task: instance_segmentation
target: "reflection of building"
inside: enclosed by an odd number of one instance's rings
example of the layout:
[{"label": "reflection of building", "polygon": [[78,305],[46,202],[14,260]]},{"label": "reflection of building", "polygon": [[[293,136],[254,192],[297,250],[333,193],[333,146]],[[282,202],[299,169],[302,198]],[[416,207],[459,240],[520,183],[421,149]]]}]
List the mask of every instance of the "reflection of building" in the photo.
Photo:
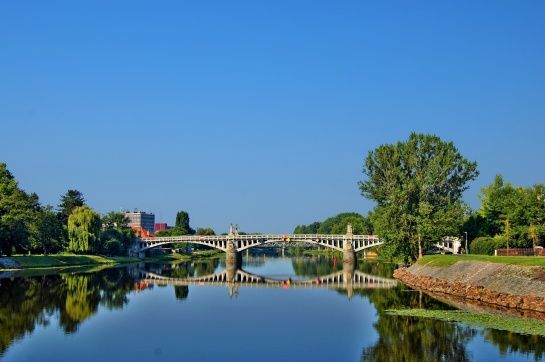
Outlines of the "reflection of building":
[{"label": "reflection of building", "polygon": [[128,226],[136,229],[141,228],[146,230],[152,233],[155,231],[155,216],[153,213],[149,213],[138,211],[132,212],[125,212],[125,215],[129,220]]}]

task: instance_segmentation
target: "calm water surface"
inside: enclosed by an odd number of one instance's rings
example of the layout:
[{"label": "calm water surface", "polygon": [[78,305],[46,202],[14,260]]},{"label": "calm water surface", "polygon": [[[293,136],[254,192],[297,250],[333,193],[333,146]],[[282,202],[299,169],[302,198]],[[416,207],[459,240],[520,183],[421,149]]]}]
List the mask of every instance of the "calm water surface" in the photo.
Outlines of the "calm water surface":
[{"label": "calm water surface", "polygon": [[[374,262],[360,262],[354,270],[330,258],[292,258],[254,257],[245,259],[235,268],[220,260],[168,265],[147,265],[109,269],[97,272],[76,270],[60,274],[19,277],[4,274],[0,281],[0,361],[309,361],[539,361],[544,359],[545,338],[511,333],[490,329],[476,329],[457,324],[417,318],[388,316],[383,310],[404,307],[420,307],[438,309],[453,309],[444,303],[399,284],[391,287],[391,276],[396,265]],[[352,276],[360,280],[348,289],[345,280]],[[225,279],[235,276],[241,281],[229,287]],[[317,282],[322,276],[330,276],[330,282]]]}]

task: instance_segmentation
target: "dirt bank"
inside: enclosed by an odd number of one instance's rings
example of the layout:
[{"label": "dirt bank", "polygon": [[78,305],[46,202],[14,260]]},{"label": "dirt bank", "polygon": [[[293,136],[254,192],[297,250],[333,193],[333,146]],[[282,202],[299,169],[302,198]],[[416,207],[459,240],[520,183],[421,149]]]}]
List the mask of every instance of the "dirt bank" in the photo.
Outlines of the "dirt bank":
[{"label": "dirt bank", "polygon": [[406,284],[416,289],[453,296],[460,299],[504,307],[541,312],[545,312],[545,267],[531,266],[522,266],[506,264],[475,261],[459,261],[449,267],[437,267],[415,264],[408,268],[397,269],[394,273],[394,277]]}]

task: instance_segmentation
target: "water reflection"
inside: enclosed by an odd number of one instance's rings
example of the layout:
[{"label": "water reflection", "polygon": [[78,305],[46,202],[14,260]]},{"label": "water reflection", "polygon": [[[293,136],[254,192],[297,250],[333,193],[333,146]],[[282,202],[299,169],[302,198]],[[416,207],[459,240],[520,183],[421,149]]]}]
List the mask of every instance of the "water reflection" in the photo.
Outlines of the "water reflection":
[{"label": "water reflection", "polygon": [[[288,277],[281,279],[269,277],[249,272],[242,268],[242,262],[232,263],[226,262],[224,270],[206,275],[193,272],[189,264],[172,266],[170,270],[166,265],[159,268],[152,266],[144,266],[137,269],[133,269],[134,275],[140,286],[161,285],[172,285],[178,287],[186,287],[191,285],[208,286],[226,286],[229,290],[229,297],[238,296],[240,287],[277,288],[329,288],[341,290],[345,290],[349,300],[353,295],[355,290],[366,289],[391,288],[397,286],[398,282],[394,279],[382,277],[356,270],[354,263],[340,263],[343,269],[336,271],[335,267],[337,266],[336,259],[334,259],[334,268],[321,268],[321,273],[315,272],[320,263],[302,263],[294,258],[293,263],[297,276],[303,275],[309,277],[305,279]],[[183,288],[183,295],[187,297],[187,291]],[[206,271],[213,270],[209,267]]]},{"label": "water reflection", "polygon": [[[475,351],[475,339],[480,337],[487,346],[496,350],[500,356],[528,356],[536,361],[544,358],[545,338],[538,336],[530,336],[490,329],[475,329],[456,324],[429,319],[386,315],[385,310],[403,308],[455,309],[449,305],[424,293],[411,290],[399,283],[389,284],[395,265],[376,262],[367,262],[356,265],[345,264],[332,258],[287,258],[287,264],[281,264],[290,271],[272,271],[270,259],[262,258],[245,258],[240,264],[228,265],[222,260],[212,260],[173,264],[144,264],[132,267],[107,269],[97,272],[75,272],[27,277],[8,275],[0,280],[0,359],[17,340],[31,339],[33,334],[39,327],[57,326],[66,334],[76,334],[84,321],[99,317],[101,310],[120,311],[132,303],[132,294],[151,289],[155,295],[154,285],[169,284],[174,285],[172,297],[189,304],[197,294],[190,296],[190,286],[222,285],[230,287],[229,292],[231,297],[236,297],[243,287],[300,289],[303,294],[306,289],[327,289],[344,296],[339,299],[368,300],[374,307],[378,317],[372,326],[377,333],[376,339],[357,348],[362,361],[387,361],[398,360],[417,361],[454,360],[458,361],[473,360]],[[249,292],[235,304],[251,305],[250,296],[255,294]],[[163,294],[172,292],[165,288]],[[322,303],[318,298],[314,304]],[[379,288],[381,282],[386,288]]]}]

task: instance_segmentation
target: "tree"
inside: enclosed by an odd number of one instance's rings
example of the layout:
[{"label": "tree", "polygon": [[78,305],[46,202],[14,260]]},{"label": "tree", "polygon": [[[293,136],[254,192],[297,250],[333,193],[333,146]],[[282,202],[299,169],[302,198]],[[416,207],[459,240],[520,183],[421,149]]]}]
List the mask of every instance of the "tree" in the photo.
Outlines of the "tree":
[{"label": "tree", "polygon": [[123,212],[117,212],[111,211],[102,217],[101,221],[104,231],[101,236],[101,247],[102,252],[108,255],[125,255],[130,245],[134,243],[135,237],[135,230],[129,227],[128,224],[130,221]]},{"label": "tree", "polygon": [[184,211],[179,211],[176,216],[175,227],[179,229],[181,233],[185,231],[185,233],[180,235],[185,235],[189,234],[190,235],[195,234],[195,230],[192,229],[189,225],[189,223],[190,219],[188,213]]},{"label": "tree", "polygon": [[533,246],[533,248],[537,248],[535,247],[539,245],[540,238],[541,236],[540,229],[538,226],[531,224],[528,230],[528,237],[532,240]]},{"label": "tree", "polygon": [[58,206],[59,217],[63,225],[68,226],[68,219],[70,215],[71,215],[75,208],[85,205],[86,200],[84,199],[83,195],[80,191],[76,190],[68,190],[66,194],[61,197],[61,202]]},{"label": "tree", "polygon": [[102,224],[99,214],[88,207],[89,206],[84,205],[75,208],[70,216],[68,220],[68,231],[69,243],[68,250],[73,252],[90,253],[96,253],[99,249],[101,229]]},{"label": "tree", "polygon": [[34,216],[39,207],[38,196],[34,193],[28,194],[18,187],[18,183],[8,169],[6,163],[0,163],[0,254],[11,255],[13,248],[30,249],[29,235],[30,237],[30,227]]},{"label": "tree", "polygon": [[515,188],[509,183],[505,183],[501,175],[496,175],[492,184],[485,187],[481,188],[481,192],[478,196],[481,201],[481,207],[478,212],[486,219],[489,226],[489,235],[492,236],[502,233],[502,226],[509,215],[507,214],[514,208],[514,201],[517,196]]},{"label": "tree", "polygon": [[505,223],[505,229],[504,229],[506,241],[507,243],[507,249],[509,249],[509,245],[510,237],[512,231],[511,224],[508,218],[507,220],[506,218]]},{"label": "tree", "polygon": [[53,207],[49,205],[42,207],[36,212],[34,220],[32,224],[30,239],[31,241],[31,247],[34,249],[42,249],[45,256],[48,255],[52,249],[60,250],[62,246],[63,228],[58,217],[56,212],[53,211]]},{"label": "tree", "polygon": [[107,215],[102,216],[102,223],[104,228],[107,229],[112,229],[118,227],[128,227],[130,220],[126,215],[124,212],[119,212],[111,211],[106,214]]},{"label": "tree", "polygon": [[468,189],[467,182],[478,177],[477,164],[462,157],[452,142],[444,142],[438,136],[412,133],[407,141],[395,144],[385,144],[370,152],[365,160],[363,172],[368,178],[358,183],[363,196],[377,203],[372,217],[375,232],[387,241],[384,248],[391,257],[400,256],[407,260],[421,257],[424,250],[445,235],[456,235],[464,213],[467,207],[461,200],[463,192]]}]

